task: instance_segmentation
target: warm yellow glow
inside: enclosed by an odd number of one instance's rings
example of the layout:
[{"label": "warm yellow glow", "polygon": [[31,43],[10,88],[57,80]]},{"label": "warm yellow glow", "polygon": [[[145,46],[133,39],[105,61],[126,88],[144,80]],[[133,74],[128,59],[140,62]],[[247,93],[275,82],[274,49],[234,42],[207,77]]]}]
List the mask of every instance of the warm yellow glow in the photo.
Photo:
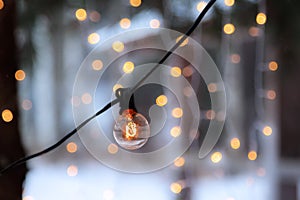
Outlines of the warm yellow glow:
[{"label": "warm yellow glow", "polygon": [[224,4],[227,6],[233,6],[235,2],[235,0],[224,0]]},{"label": "warm yellow glow", "polygon": [[117,89],[122,88],[124,87],[120,84],[115,84],[113,87],[113,91],[114,93]]},{"label": "warm yellow glow", "polygon": [[101,17],[100,13],[96,11],[92,11],[89,15],[89,19],[93,22],[98,22],[99,21]]},{"label": "warm yellow glow", "polygon": [[72,177],[77,175],[78,174],[78,170],[77,166],[73,165],[71,165],[67,168],[67,172],[68,176],[72,176]]},{"label": "warm yellow glow", "polygon": [[170,189],[173,193],[178,194],[181,192],[182,188],[182,186],[178,183],[174,182],[176,183],[172,183],[170,186]]},{"label": "warm yellow glow", "polygon": [[178,108],[174,108],[172,111],[172,116],[175,118],[181,118],[183,114],[183,112],[182,108],[176,107]]},{"label": "warm yellow glow", "polygon": [[181,72],[182,74],[181,70],[182,69],[176,66],[171,68],[170,73],[173,77],[177,77],[181,76]]},{"label": "warm yellow glow", "polygon": [[92,62],[92,66],[94,70],[98,71],[102,69],[103,67],[103,62],[100,60],[95,60]]},{"label": "warm yellow glow", "polygon": [[216,115],[215,111],[213,110],[208,110],[205,114],[206,118],[210,120],[211,120],[215,119]]},{"label": "warm yellow glow", "polygon": [[119,23],[121,27],[121,28],[126,29],[130,28],[131,24],[131,23],[130,19],[126,18],[122,18],[124,19],[121,19]]},{"label": "warm yellow glow", "polygon": [[215,93],[217,90],[217,84],[213,83],[210,83],[210,85],[209,83],[207,87],[209,92],[211,93]]},{"label": "warm yellow glow", "polygon": [[181,128],[178,126],[174,126],[176,127],[173,127],[170,131],[171,136],[175,138],[179,136],[181,133]]},{"label": "warm yellow glow", "polygon": [[109,144],[107,149],[110,154],[116,154],[118,151],[118,146],[115,144],[111,143],[110,146]]},{"label": "warm yellow glow", "polygon": [[167,97],[165,95],[161,95],[157,97],[156,99],[156,103],[158,106],[162,106],[161,107],[166,105],[168,101]]},{"label": "warm yellow glow", "polygon": [[82,102],[85,104],[90,104],[92,101],[92,96],[88,93],[84,93],[81,98]]},{"label": "warm yellow glow", "polygon": [[17,70],[15,73],[15,79],[19,81],[23,81],[25,79],[26,75],[24,71],[22,70]]},{"label": "warm yellow glow", "polygon": [[197,10],[200,12],[202,12],[205,7],[206,7],[207,3],[203,1],[200,1],[197,5]]},{"label": "warm yellow glow", "polygon": [[82,21],[86,20],[87,16],[86,10],[81,8],[79,9],[77,9],[75,13],[75,15],[77,19],[77,20]]},{"label": "warm yellow glow", "polygon": [[138,134],[137,129],[137,124],[131,121],[126,125],[125,130],[125,136],[127,139],[131,139],[135,138]]},{"label": "warm yellow glow", "polygon": [[185,162],[185,161],[184,157],[180,157],[178,158],[174,161],[174,165],[177,167],[181,167],[184,166]]},{"label": "warm yellow glow", "polygon": [[211,156],[211,161],[214,163],[219,163],[222,159],[222,153],[220,152],[214,152]]},{"label": "warm yellow glow", "polygon": [[6,109],[2,111],[2,119],[6,122],[11,122],[13,118],[13,113],[8,109]]},{"label": "warm yellow glow", "polygon": [[3,0],[0,0],[0,10],[4,8],[4,4]]},{"label": "warm yellow glow", "polygon": [[130,5],[134,7],[139,7],[141,5],[142,1],[140,0],[130,0]]},{"label": "warm yellow glow", "polygon": [[119,41],[115,41],[112,45],[113,50],[120,53],[121,52],[124,50],[124,43]]},{"label": "warm yellow glow", "polygon": [[128,61],[126,62],[125,62],[123,66],[123,70],[125,73],[129,73],[133,72],[134,68],[135,67],[133,62],[129,61]]},{"label": "warm yellow glow", "polygon": [[67,151],[70,153],[75,153],[77,150],[77,144],[73,142],[71,142],[67,144],[66,147]]},{"label": "warm yellow glow", "polygon": [[278,69],[278,65],[277,62],[273,61],[269,62],[269,63],[268,67],[270,71],[276,71]]},{"label": "warm yellow glow", "polygon": [[232,149],[236,149],[235,150],[240,148],[240,140],[237,138],[233,138],[232,140],[231,138],[230,144]]},{"label": "warm yellow glow", "polygon": [[[182,47],[188,44],[189,40],[189,38],[187,38],[179,45]],[[176,44],[177,43],[181,40],[183,36],[179,36],[176,40]]]},{"label": "warm yellow glow", "polygon": [[154,28],[159,28],[160,26],[160,21],[157,19],[152,19],[150,22],[150,27],[156,29]]},{"label": "warm yellow glow", "polygon": [[30,110],[32,107],[32,102],[29,100],[27,99],[23,101],[22,104],[22,108],[25,110]]},{"label": "warm yellow glow", "polygon": [[232,54],[231,57],[231,62],[235,64],[241,63],[240,62],[241,59],[239,54]]},{"label": "warm yellow glow", "polygon": [[253,37],[258,37],[260,33],[260,29],[256,27],[250,27],[248,31],[249,35]]},{"label": "warm yellow glow", "polygon": [[225,34],[233,34],[235,31],[235,26],[233,24],[227,23],[229,24],[225,24],[223,29]]},{"label": "warm yellow glow", "polygon": [[267,98],[270,100],[274,100],[276,97],[276,92],[273,90],[268,90],[266,94]]},{"label": "warm yellow glow", "polygon": [[248,154],[248,159],[252,161],[256,160],[257,158],[257,153],[254,151],[250,151]]},{"label": "warm yellow glow", "polygon": [[24,200],[33,200],[35,199],[31,196],[25,196],[21,199]]},{"label": "warm yellow glow", "polygon": [[256,22],[261,25],[265,24],[267,19],[267,16],[263,13],[258,13],[256,17]]},{"label": "warm yellow glow", "polygon": [[269,126],[265,126],[262,131],[264,135],[269,136],[273,133],[271,132],[273,132],[271,127]]},{"label": "warm yellow glow", "polygon": [[186,77],[188,77],[192,76],[192,75],[194,72],[193,68],[191,66],[187,66],[183,68],[182,74]]},{"label": "warm yellow glow", "polygon": [[88,37],[88,42],[91,44],[97,44],[100,40],[100,35],[96,33],[91,33]]}]

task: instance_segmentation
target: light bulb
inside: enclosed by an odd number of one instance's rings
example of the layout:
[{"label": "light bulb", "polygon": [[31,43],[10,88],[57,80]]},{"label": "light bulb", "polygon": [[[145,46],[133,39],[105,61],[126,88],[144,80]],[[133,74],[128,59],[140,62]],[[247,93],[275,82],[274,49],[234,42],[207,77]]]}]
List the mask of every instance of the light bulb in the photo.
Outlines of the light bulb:
[{"label": "light bulb", "polygon": [[145,145],[148,140],[150,136],[150,128],[147,119],[142,115],[136,112],[132,109],[127,109],[122,112],[122,113],[118,118],[114,127],[113,132],[114,137],[117,143],[123,148],[129,150],[135,150],[140,148]]}]

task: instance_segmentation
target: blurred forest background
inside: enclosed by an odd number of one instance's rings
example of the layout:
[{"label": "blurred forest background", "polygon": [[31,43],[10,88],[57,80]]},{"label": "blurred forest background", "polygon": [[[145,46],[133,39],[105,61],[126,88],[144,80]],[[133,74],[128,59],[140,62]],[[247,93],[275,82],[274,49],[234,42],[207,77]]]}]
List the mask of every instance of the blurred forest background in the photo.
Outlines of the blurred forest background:
[{"label": "blurred forest background", "polygon": [[[86,151],[78,136],[74,136],[55,151],[16,168],[0,177],[0,199],[46,200],[51,199],[159,199],[212,200],[217,199],[236,200],[259,199],[257,200],[278,199],[300,200],[300,128],[297,123],[300,106],[299,80],[300,70],[300,26],[299,1],[293,0],[217,0],[216,4],[191,37],[203,45],[218,66],[225,84],[228,97],[228,112],[223,133],[215,148],[204,160],[198,160],[197,154],[204,137],[210,120],[218,119],[218,114],[211,110],[208,93],[214,93],[217,89],[217,83],[205,85],[190,66],[179,66],[181,74],[192,83],[197,92],[203,117],[198,132],[200,133],[188,151],[177,159],[174,164],[152,174],[134,175],[118,172],[101,165]],[[1,113],[0,128],[0,167],[2,168],[20,157],[34,153],[54,143],[74,127],[72,107],[93,103],[94,94],[85,93],[80,96],[72,96],[72,89],[78,69],[85,58],[95,46],[118,33],[139,28],[168,28],[183,32],[188,29],[207,2],[198,0],[113,0],[109,1],[99,0],[18,0],[0,0],[0,109]],[[107,94],[107,98],[111,98],[112,83],[107,83],[106,91],[97,95]],[[95,71],[100,71],[103,66],[96,62],[91,68]],[[121,66],[111,77],[119,77],[122,72]],[[109,153],[114,154],[114,149],[108,148]]]}]

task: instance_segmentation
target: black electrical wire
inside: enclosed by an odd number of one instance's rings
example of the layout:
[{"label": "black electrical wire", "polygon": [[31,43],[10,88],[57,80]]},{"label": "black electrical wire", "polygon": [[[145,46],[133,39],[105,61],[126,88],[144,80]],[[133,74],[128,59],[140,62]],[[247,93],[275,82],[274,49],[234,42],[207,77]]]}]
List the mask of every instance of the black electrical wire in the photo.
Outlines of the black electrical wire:
[{"label": "black electrical wire", "polygon": [[[0,172],[0,176],[1,176],[9,170],[13,168],[26,162],[27,161],[39,156],[40,156],[53,150],[59,146],[72,136],[79,130],[92,120],[106,111],[116,104],[120,102],[121,97],[117,97],[117,99],[113,100],[92,116],[84,121],[80,125],[70,132],[57,142],[51,146],[39,152],[20,159],[13,162],[6,167],[1,170]],[[212,0],[208,2],[208,3],[201,13],[199,15],[193,24],[185,34],[162,58],[150,71],[146,74],[131,88],[130,87],[131,94],[158,68],[160,64],[163,64],[166,60],[183,42],[189,36],[190,36],[200,23],[205,15],[213,5],[216,1],[217,0]]]}]

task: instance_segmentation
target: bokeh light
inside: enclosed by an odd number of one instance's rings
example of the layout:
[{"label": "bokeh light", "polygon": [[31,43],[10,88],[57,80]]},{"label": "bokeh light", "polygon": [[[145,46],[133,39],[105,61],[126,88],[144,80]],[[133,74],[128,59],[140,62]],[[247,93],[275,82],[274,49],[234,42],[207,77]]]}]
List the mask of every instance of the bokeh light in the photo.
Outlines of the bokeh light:
[{"label": "bokeh light", "polygon": [[209,83],[207,87],[209,92],[211,93],[215,93],[217,90],[217,84],[213,83],[210,83],[210,85]]},{"label": "bokeh light", "polygon": [[107,149],[110,154],[116,154],[118,151],[118,146],[115,144],[112,143],[108,145]]},{"label": "bokeh light", "polygon": [[0,10],[3,9],[5,4],[4,4],[3,0],[0,0]]},{"label": "bokeh light", "polygon": [[207,3],[203,1],[200,1],[197,5],[196,7],[198,11],[198,12],[202,12],[205,7],[206,7]]},{"label": "bokeh light", "polygon": [[182,74],[186,77],[188,77],[192,76],[192,75],[194,72],[193,68],[191,66],[187,66],[183,68]]},{"label": "bokeh light", "polygon": [[99,22],[101,18],[101,17],[100,13],[96,11],[92,11],[89,15],[89,19],[93,22]]},{"label": "bokeh light", "polygon": [[256,160],[257,158],[257,152],[255,151],[250,151],[248,154],[248,159],[252,161]]},{"label": "bokeh light", "polygon": [[135,7],[139,7],[141,5],[142,1],[140,0],[130,0],[129,2],[131,6]]},{"label": "bokeh light", "polygon": [[175,118],[181,118],[183,116],[183,112],[182,108],[176,107],[178,108],[174,108],[172,111],[172,116]]},{"label": "bokeh light", "polygon": [[236,150],[240,148],[240,140],[237,138],[232,138],[230,142],[230,144],[231,148]]},{"label": "bokeh light", "polygon": [[133,62],[129,61],[128,61],[124,63],[123,68],[123,72],[128,74],[129,73],[133,72],[135,66]]},{"label": "bokeh light", "polygon": [[115,84],[113,87],[113,91],[114,93],[117,89],[122,88],[124,87],[120,84]]},{"label": "bokeh light", "polygon": [[22,70],[17,70],[15,73],[15,79],[19,81],[23,81],[25,79],[26,75],[26,73]]},{"label": "bokeh light", "polygon": [[174,161],[174,165],[177,167],[181,167],[184,166],[185,162],[185,161],[184,157],[180,157],[178,158]]},{"label": "bokeh light", "polygon": [[278,63],[274,61],[270,61],[272,62],[269,62],[268,67],[270,71],[276,71],[278,68]]},{"label": "bokeh light", "polygon": [[273,90],[268,90],[266,93],[266,95],[267,99],[272,100],[276,99],[276,92]]},{"label": "bokeh light", "polygon": [[77,150],[77,144],[73,142],[71,142],[67,144],[66,147],[67,151],[70,153],[75,153]]},{"label": "bokeh light", "polygon": [[267,19],[267,18],[266,14],[262,13],[258,13],[256,17],[256,20],[257,24],[262,25],[266,23]]},{"label": "bokeh light", "polygon": [[220,152],[214,152],[211,156],[211,161],[214,163],[219,163],[222,159],[222,153]]},{"label": "bokeh light", "polygon": [[156,104],[161,107],[166,105],[168,101],[167,97],[165,95],[161,95],[157,97],[156,100]]},{"label": "bokeh light", "polygon": [[178,194],[181,192],[182,188],[182,186],[178,183],[174,182],[176,183],[172,183],[170,186],[170,189],[173,193]]},{"label": "bokeh light", "polygon": [[98,59],[99,60],[94,60],[92,63],[92,68],[97,71],[101,70],[103,67],[103,62],[102,61]]},{"label": "bokeh light", "polygon": [[235,64],[241,63],[240,62],[241,59],[239,54],[232,54],[231,57],[231,62]]},{"label": "bokeh light", "polygon": [[265,136],[269,136],[272,135],[273,130],[272,129],[270,126],[264,126],[262,131]]},{"label": "bokeh light", "polygon": [[2,111],[2,119],[6,122],[11,122],[13,119],[13,113],[8,109],[6,109]]},{"label": "bokeh light", "polygon": [[253,26],[249,28],[248,32],[250,36],[254,37],[258,37],[260,34],[260,29],[256,27]]},{"label": "bokeh light", "polygon": [[177,66],[173,67],[172,67],[170,71],[171,76],[176,77],[182,76],[181,75],[182,71],[180,70],[182,69]]},{"label": "bokeh light", "polygon": [[225,24],[223,28],[224,33],[229,35],[234,33],[235,31],[235,26],[233,24],[227,23],[229,24]]},{"label": "bokeh light", "polygon": [[131,23],[130,19],[126,18],[122,18],[119,23],[121,28],[126,29],[130,28],[131,24]]},{"label": "bokeh light", "polygon": [[160,27],[160,21],[157,19],[153,19],[149,21],[151,22],[149,23],[151,28],[155,29]]},{"label": "bokeh light", "polygon": [[173,127],[170,131],[170,135],[175,138],[179,136],[180,136],[181,132],[181,128],[178,126]]},{"label": "bokeh light", "polygon": [[229,7],[234,5],[235,1],[236,0],[224,0],[224,4],[227,6],[229,6]]},{"label": "bokeh light", "polygon": [[71,165],[67,168],[67,172],[68,176],[75,177],[73,176],[77,176],[78,172],[78,170],[77,166],[73,165]]},{"label": "bokeh light", "polygon": [[[186,38],[180,45],[180,47],[182,47],[188,44],[189,40],[189,38]],[[183,36],[179,36],[178,38],[177,36],[176,43],[177,43],[181,40]]]},{"label": "bokeh light", "polygon": [[97,44],[100,40],[100,35],[96,33],[91,33],[88,37],[88,42],[91,44]]},{"label": "bokeh light", "polygon": [[75,15],[77,19],[77,20],[82,21],[86,20],[87,16],[86,10],[81,8],[79,9],[77,9],[75,13]]},{"label": "bokeh light", "polygon": [[81,98],[82,102],[85,104],[90,104],[92,101],[92,96],[88,93],[84,93]]},{"label": "bokeh light", "polygon": [[123,51],[125,46],[124,47],[124,43],[120,41],[117,41],[113,42],[112,46],[113,50],[119,53]]}]

